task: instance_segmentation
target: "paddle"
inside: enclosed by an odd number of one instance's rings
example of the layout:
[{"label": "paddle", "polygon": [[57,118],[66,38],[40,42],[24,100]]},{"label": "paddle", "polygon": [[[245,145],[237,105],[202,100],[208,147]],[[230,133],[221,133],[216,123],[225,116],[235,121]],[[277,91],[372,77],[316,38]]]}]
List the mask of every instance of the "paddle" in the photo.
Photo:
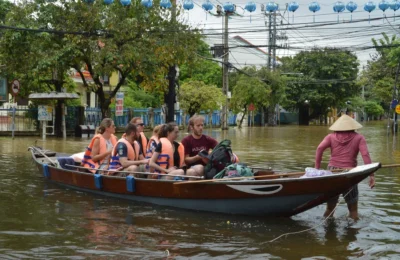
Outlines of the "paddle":
[{"label": "paddle", "polygon": [[[234,177],[236,178],[232,178],[224,179],[225,178],[219,179],[214,179],[198,181],[190,181],[184,182],[174,183],[175,185],[186,184],[200,183],[215,182],[222,181],[239,180],[248,179],[249,177]],[[303,172],[294,172],[290,173],[286,173],[278,174],[266,175],[250,177],[255,179],[261,178],[266,179],[271,179],[284,177],[291,176],[297,176],[302,175],[305,173]],[[390,165],[381,165],[381,168],[389,168],[400,167],[400,164],[394,164]],[[330,171],[334,172],[342,172],[350,170],[351,169],[335,169]]]},{"label": "paddle", "polygon": [[[159,173],[138,172],[122,171],[112,171],[105,169],[90,169],[92,170],[108,172],[119,173],[137,174],[152,175],[159,175]],[[180,175],[160,174],[163,176],[181,177],[186,178],[203,179],[203,177],[194,176]],[[81,169],[88,169],[88,168],[80,166],[66,164],[65,166],[78,168]]]}]

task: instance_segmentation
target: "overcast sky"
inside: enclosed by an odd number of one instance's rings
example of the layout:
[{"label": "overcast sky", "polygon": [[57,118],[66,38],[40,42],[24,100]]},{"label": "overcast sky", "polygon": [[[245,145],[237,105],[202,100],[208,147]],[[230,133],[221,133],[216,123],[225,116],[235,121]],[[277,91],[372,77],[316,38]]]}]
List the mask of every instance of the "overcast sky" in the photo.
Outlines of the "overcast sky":
[{"label": "overcast sky", "polygon": [[[280,41],[276,44],[288,44],[291,50],[279,50],[277,53],[278,57],[292,55],[301,50],[306,50],[316,46],[319,47],[348,47],[356,53],[362,66],[370,59],[370,55],[375,50],[360,50],[360,47],[372,46],[371,38],[381,38],[381,33],[385,32],[390,36],[399,32],[400,16],[394,20],[394,14],[393,10],[389,9],[385,12],[387,19],[382,19],[385,15],[377,6],[370,16],[372,21],[368,21],[369,17],[369,13],[364,10],[364,4],[368,1],[354,1],[359,6],[353,13],[351,22],[351,14],[346,10],[339,14],[339,23],[338,20],[338,14],[333,11],[333,7],[336,1],[322,0],[324,1],[316,1],[320,4],[321,10],[315,13],[315,23],[313,14],[308,7],[312,1],[308,0],[299,0],[299,9],[294,13],[285,11],[287,3],[292,1],[274,1],[279,4],[281,16],[278,19],[278,33],[286,33],[288,41]],[[257,9],[251,14],[243,9],[248,1],[231,0],[237,7],[236,12],[242,16],[233,16],[229,21],[229,25],[230,37],[239,35],[256,45],[267,45],[268,32],[265,23],[269,19],[261,11],[261,4],[267,5],[267,2],[260,2],[256,1]],[[194,9],[185,12],[182,17],[185,21],[198,28],[222,30],[222,18],[207,14],[201,7],[204,1],[196,0]],[[215,13],[216,10],[215,5],[223,5],[226,1],[210,0],[214,7],[211,12]],[[222,43],[222,35],[212,36],[221,38]],[[400,15],[399,9],[395,15]],[[343,2],[347,4],[348,0]]]}]

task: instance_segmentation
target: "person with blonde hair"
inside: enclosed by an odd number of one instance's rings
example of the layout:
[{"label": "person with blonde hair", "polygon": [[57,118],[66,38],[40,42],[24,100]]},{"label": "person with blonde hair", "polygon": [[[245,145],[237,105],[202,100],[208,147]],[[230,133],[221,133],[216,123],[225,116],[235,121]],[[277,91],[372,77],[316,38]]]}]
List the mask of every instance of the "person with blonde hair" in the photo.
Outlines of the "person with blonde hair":
[{"label": "person with blonde hair", "polygon": [[[360,152],[365,164],[370,164],[371,160],[366,141],[363,135],[356,133],[355,130],[362,128],[362,125],[352,118],[347,115],[342,115],[329,129],[335,132],[327,135],[319,145],[316,151],[315,168],[320,169],[323,152],[330,147],[331,152],[328,169],[345,169],[352,168],[357,166],[357,157]],[[355,220],[358,220],[358,186],[354,185],[352,188],[342,193],[348,206],[349,213],[349,217]],[[338,196],[327,202],[327,207],[323,217],[327,217],[333,215],[334,211],[338,202],[339,196]],[[375,184],[374,172],[372,173],[369,180],[369,185],[372,189]]]},{"label": "person with blonde hair", "polygon": [[188,168],[187,175],[198,176],[204,176],[204,166],[207,164],[204,158],[198,154],[201,152],[204,153],[208,153],[212,149],[218,144],[217,140],[209,136],[203,134],[204,121],[204,117],[199,115],[195,115],[190,118],[188,126],[188,131],[192,133],[182,139],[182,143],[185,149],[185,162]]},{"label": "person with blonde hair", "polygon": [[116,136],[114,135],[115,131],[115,124],[111,118],[104,118],[101,122],[97,130],[97,134],[93,137],[88,147],[87,147],[82,160],[82,166],[87,168],[90,172],[95,173],[97,172],[101,174],[104,172],[98,170],[108,169],[111,153],[113,148],[117,142]]}]

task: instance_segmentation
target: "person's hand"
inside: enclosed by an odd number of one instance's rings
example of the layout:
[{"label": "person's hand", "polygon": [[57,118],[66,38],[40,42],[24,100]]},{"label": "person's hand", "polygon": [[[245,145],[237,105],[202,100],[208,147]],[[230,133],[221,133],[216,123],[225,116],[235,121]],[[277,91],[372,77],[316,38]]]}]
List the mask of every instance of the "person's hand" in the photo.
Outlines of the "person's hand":
[{"label": "person's hand", "polygon": [[369,185],[371,189],[375,186],[375,178],[374,174],[371,174],[370,177],[369,181]]},{"label": "person's hand", "polygon": [[149,158],[147,159],[142,160],[143,164],[149,164],[150,159]]}]

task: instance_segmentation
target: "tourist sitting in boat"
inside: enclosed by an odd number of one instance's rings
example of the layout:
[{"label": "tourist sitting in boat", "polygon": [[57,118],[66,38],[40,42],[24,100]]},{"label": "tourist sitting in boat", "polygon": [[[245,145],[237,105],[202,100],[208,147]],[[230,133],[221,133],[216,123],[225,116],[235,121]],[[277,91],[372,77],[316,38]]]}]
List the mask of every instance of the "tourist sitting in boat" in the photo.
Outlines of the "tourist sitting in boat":
[{"label": "tourist sitting in boat", "polygon": [[137,142],[139,143],[140,149],[140,154],[144,154],[142,155],[145,156],[145,154],[147,146],[149,140],[148,139],[144,134],[144,127],[145,125],[141,117],[135,117],[131,119],[130,123],[135,124],[138,130],[138,135]]},{"label": "tourist sitting in boat", "polygon": [[[139,176],[138,172],[144,172],[145,166],[148,163],[149,159],[140,159],[139,153],[140,147],[137,141],[138,130],[135,124],[129,123],[126,127],[124,137],[121,138],[115,146],[112,152],[110,167],[109,167],[111,175],[114,170],[116,172],[112,175],[122,176],[126,176],[127,174],[126,172],[131,172],[130,176],[141,177],[143,176]],[[118,172],[122,170],[124,172]]]},{"label": "tourist sitting in boat", "polygon": [[[147,144],[145,156],[146,159],[150,159],[152,156],[159,142],[159,137],[158,137],[160,129],[161,129],[162,125],[158,125],[154,127],[152,135]],[[150,172],[152,172],[155,170],[153,169],[149,169]]]},{"label": "tourist sitting in boat", "polygon": [[191,174],[193,169],[193,176],[204,176],[204,167],[207,162],[203,157],[198,154],[202,151],[208,153],[218,144],[217,140],[209,136],[202,134],[204,125],[204,117],[199,115],[195,115],[189,119],[188,131],[192,133],[181,140],[185,150],[185,162],[187,166],[191,169],[187,174]]},{"label": "tourist sitting in boat", "polygon": [[177,175],[184,175],[184,170],[180,168],[184,166],[184,146],[181,144],[175,141],[178,136],[179,132],[179,128],[175,123],[171,122],[162,126],[159,132],[159,142],[150,160],[149,164],[150,168],[153,168],[156,172],[160,173],[159,176],[155,175],[152,175],[152,178],[160,178],[162,174],[174,175],[169,177],[170,176],[164,178],[171,180]]},{"label": "tourist sitting in boat", "polygon": [[103,169],[108,169],[111,152],[113,148],[117,142],[116,136],[114,135],[115,131],[115,124],[111,118],[104,118],[101,122],[97,130],[97,134],[93,137],[89,145],[86,149],[82,162],[82,166],[87,168],[90,172],[95,173],[100,173],[101,175]]}]

